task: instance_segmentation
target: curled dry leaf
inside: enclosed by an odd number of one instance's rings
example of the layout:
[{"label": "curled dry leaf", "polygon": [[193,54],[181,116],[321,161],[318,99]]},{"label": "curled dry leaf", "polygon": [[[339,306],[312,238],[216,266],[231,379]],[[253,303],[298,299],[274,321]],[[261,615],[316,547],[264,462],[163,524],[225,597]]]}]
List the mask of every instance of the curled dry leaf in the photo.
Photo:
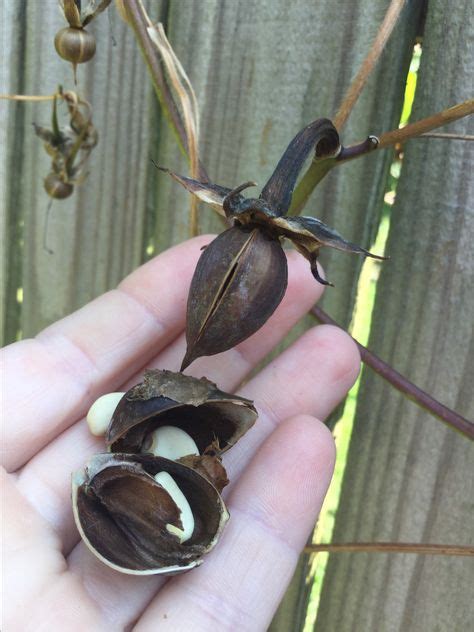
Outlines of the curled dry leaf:
[{"label": "curled dry leaf", "polygon": [[186,333],[187,349],[182,365],[182,370],[198,357],[228,350],[254,333],[266,322],[283,298],[287,283],[286,259],[281,242],[285,237],[293,242],[298,251],[308,259],[313,276],[319,283],[333,285],[319,276],[316,261],[321,247],[325,246],[380,259],[384,259],[350,242],[319,220],[311,217],[292,217],[287,215],[298,175],[306,159],[314,151],[317,158],[335,158],[343,151],[336,128],[329,119],[318,119],[301,130],[290,143],[258,198],[244,198],[240,192],[256,183],[248,182],[232,190],[209,182],[201,182],[164,170],[195,196],[209,204],[234,222],[234,226],[216,238],[204,251],[198,263],[192,282],[188,300]]},{"label": "curled dry leaf", "polygon": [[[100,454],[91,459],[85,469],[74,473],[72,483],[73,510],[77,526],[83,540],[94,555],[107,565],[121,572],[135,575],[162,574],[173,574],[190,569],[200,564],[203,556],[215,546],[229,516],[218,491],[208,479],[186,464],[148,455],[110,454]],[[189,504],[194,520],[191,537],[184,542],[174,533],[182,530],[181,512],[171,494],[153,477],[164,472],[171,476]]]}]

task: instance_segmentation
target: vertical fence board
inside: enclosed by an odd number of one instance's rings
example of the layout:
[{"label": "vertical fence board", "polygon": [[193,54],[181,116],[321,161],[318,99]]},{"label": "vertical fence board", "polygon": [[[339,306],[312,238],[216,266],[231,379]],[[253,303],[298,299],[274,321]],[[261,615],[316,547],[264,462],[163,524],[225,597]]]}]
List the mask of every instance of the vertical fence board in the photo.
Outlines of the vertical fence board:
[{"label": "vertical fence board", "polygon": [[[382,271],[369,346],[415,382],[469,419],[474,419],[473,383],[474,263],[472,252],[474,229],[472,161],[474,154],[471,142],[425,139],[408,142],[390,233],[388,251],[393,260]],[[473,444],[421,411],[368,371],[364,378],[334,537],[335,541],[403,541],[473,545],[472,510],[474,503],[474,485],[472,476]],[[472,561],[461,558],[367,554],[330,556],[316,629],[361,632],[368,630],[387,632],[467,630],[472,623]],[[438,0],[429,4],[414,117],[421,118],[472,96],[474,18],[469,1],[449,5]],[[473,118],[454,123],[447,131],[474,134]]]}]

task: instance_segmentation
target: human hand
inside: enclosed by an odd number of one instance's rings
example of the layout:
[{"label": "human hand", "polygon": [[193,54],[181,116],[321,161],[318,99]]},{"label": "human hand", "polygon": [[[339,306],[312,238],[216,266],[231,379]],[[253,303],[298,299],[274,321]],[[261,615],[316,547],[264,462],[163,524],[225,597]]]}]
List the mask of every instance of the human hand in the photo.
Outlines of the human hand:
[{"label": "human hand", "polygon": [[[2,477],[4,512],[6,590],[4,628],[8,632],[32,630],[120,630],[133,628],[140,632],[150,630],[196,631],[209,629],[266,630],[291,577],[299,554],[310,533],[330,481],[334,460],[333,436],[317,418],[325,419],[355,381],[359,367],[359,353],[347,333],[328,325],[313,328],[238,390],[239,394],[254,400],[259,416],[255,425],[223,459],[231,483],[223,494],[232,517],[217,546],[196,570],[171,578],[123,575],[100,563],[81,542],[73,518],[70,499],[70,472],[82,467],[91,454],[105,451],[104,442],[89,434],[84,417],[93,401],[103,393],[126,389],[139,381],[145,367],[178,369],[185,350],[184,326],[187,291],[202,245],[210,242],[210,236],[202,236],[168,250],[127,277],[118,287],[40,333],[35,339],[16,343],[3,350],[4,408],[4,445]],[[282,304],[259,332],[233,349],[219,355],[199,359],[185,372],[215,381],[221,389],[232,392],[321,295],[322,286],[314,281],[306,261],[294,253],[289,253],[289,286]]]}]

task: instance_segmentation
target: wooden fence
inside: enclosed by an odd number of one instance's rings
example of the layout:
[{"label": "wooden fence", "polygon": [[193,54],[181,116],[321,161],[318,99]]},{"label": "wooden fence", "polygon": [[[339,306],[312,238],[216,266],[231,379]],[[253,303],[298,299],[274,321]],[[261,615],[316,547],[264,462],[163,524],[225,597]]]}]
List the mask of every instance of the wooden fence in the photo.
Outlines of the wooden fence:
[{"label": "wooden fence", "polygon": [[[69,200],[54,203],[47,238],[53,254],[43,249],[43,230],[48,202],[41,183],[50,163],[32,129],[32,123],[49,123],[50,105],[0,102],[0,185],[2,189],[1,223],[4,232],[2,300],[3,342],[30,336],[108,289],[148,257],[188,237],[188,196],[153,168],[149,157],[184,174],[188,168],[157,102],[132,32],[111,9],[90,25],[98,40],[97,58],[78,72],[79,87],[91,104],[101,141],[91,157],[89,179]],[[322,2],[275,0],[146,0],[151,16],[165,24],[168,36],[194,84],[201,110],[201,157],[213,180],[232,186],[248,179],[264,182],[293,134],[314,118],[333,115],[372,42],[390,1],[386,0],[329,0]],[[381,275],[370,346],[414,381],[469,418],[473,418],[474,224],[471,144],[456,141],[426,139],[408,142],[387,248],[392,259]],[[336,540],[396,540],[472,544],[472,508],[474,501],[471,445],[409,402],[367,371],[364,376],[335,535]],[[467,630],[472,570],[468,560],[379,554],[336,554],[330,557],[316,629],[327,632]],[[419,83],[413,117],[417,119],[472,96],[474,26],[470,0],[456,2],[409,0],[389,43],[343,132],[346,145],[397,126],[412,47],[426,18]],[[63,23],[56,0],[5,0],[0,7],[3,28],[2,93],[52,94],[59,84],[73,89],[70,67],[55,55],[51,40]],[[387,149],[332,171],[306,209],[357,243],[369,246],[378,226],[392,153]],[[345,327],[350,322],[361,262],[329,254],[323,262],[337,289],[325,293],[323,307]],[[273,630],[292,632],[301,629],[307,602],[307,558],[303,556],[288,594],[274,622]],[[220,221],[204,208],[200,214],[201,231],[219,231]],[[472,119],[453,124],[449,130],[473,134]]]}]

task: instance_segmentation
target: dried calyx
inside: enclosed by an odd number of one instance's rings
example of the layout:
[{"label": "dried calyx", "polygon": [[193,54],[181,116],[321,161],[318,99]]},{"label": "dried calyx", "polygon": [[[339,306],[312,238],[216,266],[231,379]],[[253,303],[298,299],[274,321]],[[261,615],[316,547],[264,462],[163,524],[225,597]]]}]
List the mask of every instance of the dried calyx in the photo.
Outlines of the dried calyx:
[{"label": "dried calyx", "polygon": [[75,474],[73,481],[74,515],[81,535],[90,549],[105,563],[122,572],[143,574],[180,572],[199,564],[203,555],[214,546],[229,515],[219,494],[229,481],[219,455],[234,444],[255,422],[257,415],[251,401],[220,391],[216,385],[204,378],[198,379],[168,371],[151,370],[145,373],[144,381],[125,393],[110,393],[102,396],[92,405],[87,416],[88,425],[94,435],[106,435],[106,442],[112,453],[95,456],[85,469]]},{"label": "dried calyx", "polygon": [[288,238],[309,262],[313,276],[321,284],[332,285],[319,275],[317,263],[320,248],[324,246],[381,259],[363,248],[345,240],[342,236],[319,220],[312,217],[292,217],[287,215],[298,175],[305,161],[313,150],[318,159],[334,159],[342,150],[337,130],[329,119],[318,119],[299,132],[288,146],[272,175],[257,198],[244,198],[240,192],[256,183],[248,182],[234,189],[195,180],[166,171],[186,189],[233,221],[234,226],[217,237],[204,251],[200,258],[192,281],[187,308],[187,350],[182,366],[182,370],[199,356],[216,354],[231,348],[251,335],[265,323],[283,298],[287,284],[287,262],[281,243],[284,238]]}]

